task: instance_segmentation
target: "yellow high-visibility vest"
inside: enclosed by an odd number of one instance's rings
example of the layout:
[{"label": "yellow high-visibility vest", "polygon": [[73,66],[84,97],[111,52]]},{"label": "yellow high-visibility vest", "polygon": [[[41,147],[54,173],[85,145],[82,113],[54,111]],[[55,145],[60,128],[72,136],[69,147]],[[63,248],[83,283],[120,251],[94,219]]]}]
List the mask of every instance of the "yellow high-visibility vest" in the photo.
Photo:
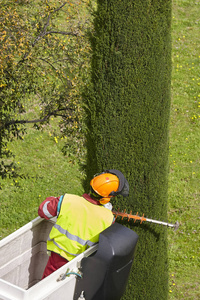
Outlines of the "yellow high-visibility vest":
[{"label": "yellow high-visibility vest", "polygon": [[101,205],[96,205],[91,203],[82,197],[75,195],[69,194],[65,194],[63,198],[59,215],[56,223],[53,227],[49,235],[47,243],[47,250],[55,252],[59,254],[63,257],[69,261],[76,257],[79,254],[85,251],[89,247],[93,245],[99,241],[99,234],[113,223],[113,216],[112,212],[108,209]]}]

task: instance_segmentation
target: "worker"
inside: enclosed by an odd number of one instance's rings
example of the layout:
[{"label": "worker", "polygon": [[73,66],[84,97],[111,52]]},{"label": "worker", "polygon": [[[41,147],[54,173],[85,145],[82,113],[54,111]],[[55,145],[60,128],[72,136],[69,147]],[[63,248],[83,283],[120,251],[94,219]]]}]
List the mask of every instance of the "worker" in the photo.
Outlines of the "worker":
[{"label": "worker", "polygon": [[59,197],[49,197],[40,204],[38,211],[39,217],[47,219],[57,216],[57,220],[50,233],[47,242],[47,250],[49,257],[47,264],[44,271],[42,279],[46,277],[58,269],[84,251],[98,242],[99,238],[99,234],[113,223],[114,219],[112,212],[112,206],[110,202],[110,199],[120,194],[124,196],[128,196],[129,188],[128,182],[121,172],[113,169],[114,170],[107,170],[99,174],[96,174],[90,183],[90,192],[81,196],[70,194],[65,194]]}]

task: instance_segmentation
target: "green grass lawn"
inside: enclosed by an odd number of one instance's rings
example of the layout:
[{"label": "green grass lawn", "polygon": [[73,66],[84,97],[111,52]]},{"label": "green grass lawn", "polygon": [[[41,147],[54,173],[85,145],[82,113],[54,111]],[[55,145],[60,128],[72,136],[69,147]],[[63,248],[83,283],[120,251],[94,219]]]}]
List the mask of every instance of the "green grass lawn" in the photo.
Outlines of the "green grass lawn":
[{"label": "green grass lawn", "polygon": [[9,234],[18,228],[36,217],[39,204],[48,196],[59,196],[67,192],[81,194],[83,193],[82,183],[83,175],[78,165],[74,159],[69,153],[64,157],[61,150],[64,141],[60,140],[52,135],[51,131],[47,132],[40,132],[30,129],[27,135],[25,135],[23,141],[19,140],[9,145],[9,148],[12,149],[16,156],[15,158],[16,162],[19,167],[19,172],[24,176],[13,179],[8,179],[3,181],[3,188],[0,193],[1,205],[1,215],[0,234],[1,238]]},{"label": "green grass lawn", "polygon": [[[173,223],[178,220],[181,224],[177,233],[169,228],[169,299],[200,299],[200,239],[199,235],[200,231],[200,170],[199,166],[200,160],[200,38],[199,30],[200,26],[200,0],[173,0],[172,25],[172,60],[173,64],[172,79],[172,98],[170,128],[170,152],[169,159],[170,163],[169,178],[169,221]],[[24,176],[13,179],[7,179],[2,181],[3,188],[0,192],[0,207],[1,211],[0,222],[0,238],[4,237],[31,220],[37,216],[38,204],[48,196],[58,196],[66,192],[81,194],[83,193],[82,181],[84,174],[81,170],[78,162],[70,151],[64,156],[61,150],[65,140],[60,139],[55,134],[58,129],[53,119],[51,124],[45,127],[42,132],[29,128],[23,140],[15,141],[7,146],[15,153],[15,160],[20,172]]]},{"label": "green grass lawn", "polygon": [[173,0],[172,27],[172,44],[173,48],[172,55],[173,68],[172,75],[172,100],[171,111],[170,134],[170,150],[169,197],[169,220],[173,222],[177,220],[182,224],[176,233],[169,231],[169,277],[170,281],[169,292],[169,299],[200,299],[200,235],[200,169],[199,165],[200,161],[200,30],[200,20],[199,16],[200,10],[200,1],[186,0]]}]

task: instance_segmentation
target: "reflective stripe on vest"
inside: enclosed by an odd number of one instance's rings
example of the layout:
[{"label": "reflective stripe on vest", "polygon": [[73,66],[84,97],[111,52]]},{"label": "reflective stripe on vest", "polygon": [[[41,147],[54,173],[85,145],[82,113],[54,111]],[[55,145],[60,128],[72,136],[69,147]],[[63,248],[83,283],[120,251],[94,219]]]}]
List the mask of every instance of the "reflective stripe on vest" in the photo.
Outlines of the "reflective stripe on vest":
[{"label": "reflective stripe on vest", "polygon": [[78,256],[80,254],[75,254],[67,252],[67,251],[58,245],[55,241],[56,240],[50,240],[48,237],[48,241],[53,241],[53,242],[55,245],[57,247],[61,250],[69,254],[70,255],[74,256]]},{"label": "reflective stripe on vest", "polygon": [[60,213],[56,223],[53,227],[50,233],[47,243],[47,249],[55,252],[59,254],[68,260],[70,260],[87,249],[89,247],[97,243],[99,239],[99,234],[105,229],[111,225],[113,220],[113,215],[111,211],[103,207],[104,206],[95,205],[91,203],[82,197],[79,196],[66,194],[63,199],[61,206]]},{"label": "reflective stripe on vest", "polygon": [[92,246],[96,243],[94,243],[88,240],[84,240],[78,236],[74,235],[70,233],[66,230],[63,229],[60,225],[56,224],[55,223],[54,228],[55,228],[62,234],[66,236],[69,239],[73,241],[75,241],[82,245],[83,246],[87,245],[91,247]]}]

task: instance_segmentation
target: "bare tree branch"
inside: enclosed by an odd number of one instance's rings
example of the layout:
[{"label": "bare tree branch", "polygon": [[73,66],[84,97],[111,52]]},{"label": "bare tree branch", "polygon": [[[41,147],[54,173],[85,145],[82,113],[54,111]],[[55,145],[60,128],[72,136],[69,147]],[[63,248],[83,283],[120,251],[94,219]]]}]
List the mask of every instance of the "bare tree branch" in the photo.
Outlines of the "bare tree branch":
[{"label": "bare tree branch", "polygon": [[56,9],[51,13],[49,15],[47,19],[47,21],[42,32],[39,35],[32,44],[33,48],[37,42],[46,35],[55,33],[57,34],[70,35],[75,36],[79,35],[77,33],[61,31],[46,31],[48,26],[49,26],[50,21],[51,17],[51,15],[62,9],[66,4],[68,2],[64,2],[61,6]]},{"label": "bare tree branch", "polygon": [[[78,36],[78,33],[69,32],[61,31],[55,31],[53,30],[47,31],[47,29],[49,25],[52,14],[53,14],[62,9],[67,3],[68,2],[64,2],[60,7],[56,8],[53,12],[49,13],[46,23],[43,29],[38,36],[34,41],[32,44],[32,47],[34,47],[37,42],[45,36],[49,34],[60,34],[65,35]],[[19,62],[20,63],[24,62],[24,61],[27,57],[29,55],[30,51],[26,53],[25,53],[23,57]]]},{"label": "bare tree branch", "polygon": [[51,30],[53,31],[47,31],[40,34],[35,40],[32,44],[33,48],[37,42],[42,38],[47,35],[52,34],[60,34],[65,35],[78,36],[78,33],[71,32],[59,31],[55,31]]},{"label": "bare tree branch", "polygon": [[66,117],[65,113],[63,116],[63,114],[59,114],[59,112],[64,111],[73,111],[73,109],[69,108],[62,108],[64,109],[59,109],[51,112],[49,113],[41,119],[25,120],[12,120],[8,122],[7,122],[3,125],[6,127],[8,127],[15,124],[23,124],[38,123],[42,123],[48,120],[51,116],[55,116]]}]

